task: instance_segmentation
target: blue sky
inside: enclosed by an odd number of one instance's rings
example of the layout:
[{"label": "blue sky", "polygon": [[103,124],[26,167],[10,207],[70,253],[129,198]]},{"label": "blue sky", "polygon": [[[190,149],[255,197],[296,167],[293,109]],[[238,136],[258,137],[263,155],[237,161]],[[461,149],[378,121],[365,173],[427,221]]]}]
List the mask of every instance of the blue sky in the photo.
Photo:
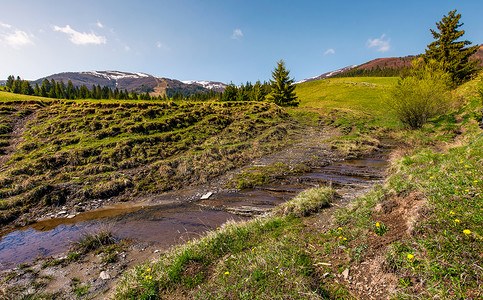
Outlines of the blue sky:
[{"label": "blue sky", "polygon": [[432,40],[429,29],[453,8],[461,12],[465,38],[476,44],[483,43],[483,0],[377,1],[270,1],[192,0],[154,1],[142,0],[132,1],[110,0],[81,1],[65,0],[36,0],[8,1],[0,0],[0,80],[11,74],[27,79],[35,79],[55,73],[71,71],[111,70],[149,73],[156,76],[185,80],[208,80],[239,83],[268,80],[277,60],[284,59],[292,77],[299,80],[355,64],[360,64],[379,57],[403,56],[421,53]]}]

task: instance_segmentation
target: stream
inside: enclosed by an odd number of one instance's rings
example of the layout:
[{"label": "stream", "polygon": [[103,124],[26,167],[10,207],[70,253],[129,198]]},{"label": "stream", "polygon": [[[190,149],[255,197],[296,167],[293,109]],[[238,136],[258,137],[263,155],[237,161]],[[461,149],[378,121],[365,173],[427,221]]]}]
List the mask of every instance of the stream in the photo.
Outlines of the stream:
[{"label": "stream", "polygon": [[94,233],[102,229],[110,230],[116,237],[132,239],[157,245],[162,249],[199,236],[207,231],[212,230],[229,220],[242,220],[266,212],[275,206],[292,198],[301,191],[315,186],[330,185],[342,195],[356,195],[358,191],[365,189],[383,180],[387,161],[387,151],[361,159],[352,159],[333,163],[327,166],[314,169],[309,173],[277,179],[277,182],[255,188],[234,192],[215,192],[207,199],[192,201],[183,190],[156,197],[156,201],[142,204],[122,203],[92,211],[81,213],[72,218],[55,218],[38,222],[9,233],[0,239],[0,270],[10,268],[23,263],[28,263],[39,257],[51,256],[64,252],[77,240],[85,234]]}]

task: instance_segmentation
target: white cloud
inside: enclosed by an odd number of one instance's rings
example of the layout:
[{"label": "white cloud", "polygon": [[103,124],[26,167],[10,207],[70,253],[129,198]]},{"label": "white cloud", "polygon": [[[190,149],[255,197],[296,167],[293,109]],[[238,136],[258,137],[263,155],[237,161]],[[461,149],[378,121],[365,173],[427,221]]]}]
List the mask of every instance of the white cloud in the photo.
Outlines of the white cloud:
[{"label": "white cloud", "polygon": [[242,30],[240,29],[235,29],[233,32],[232,36],[230,37],[233,39],[239,39],[243,37],[244,36]]},{"label": "white cloud", "polygon": [[386,36],[385,34],[382,34],[380,38],[372,39],[368,39],[367,44],[368,48],[376,48],[377,51],[381,52],[385,52],[389,50],[390,50],[390,39],[384,40]]},{"label": "white cloud", "polygon": [[16,29],[12,25],[0,22],[0,42],[4,43],[13,48],[17,48],[28,45],[35,44],[32,40],[33,35],[29,34],[24,31]]},{"label": "white cloud", "polygon": [[104,25],[99,21],[95,24],[100,28],[104,28]]},{"label": "white cloud", "polygon": [[93,33],[84,33],[76,31],[73,29],[68,25],[64,27],[54,26],[54,31],[58,31],[66,34],[69,36],[69,40],[73,43],[77,45],[81,45],[94,44],[98,45],[101,44],[106,44],[107,40],[104,36],[100,36]]},{"label": "white cloud", "polygon": [[128,46],[126,45],[125,44],[124,49],[127,53],[128,52],[132,49]]},{"label": "white cloud", "polygon": [[333,54],[335,54],[335,50],[331,48],[329,49],[324,52],[324,55]]},{"label": "white cloud", "polygon": [[0,23],[0,41],[6,44],[11,47],[17,48],[28,45],[34,44],[32,40],[33,35],[29,34],[24,31],[14,28],[11,24]]}]

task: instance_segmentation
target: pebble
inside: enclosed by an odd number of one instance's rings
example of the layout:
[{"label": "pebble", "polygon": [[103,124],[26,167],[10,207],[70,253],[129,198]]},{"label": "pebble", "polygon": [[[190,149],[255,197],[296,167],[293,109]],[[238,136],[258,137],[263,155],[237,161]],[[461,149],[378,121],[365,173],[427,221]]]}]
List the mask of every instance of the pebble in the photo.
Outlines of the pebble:
[{"label": "pebble", "polygon": [[71,219],[75,217],[77,215],[74,214],[70,214],[72,215],[69,215],[65,218],[70,219]]},{"label": "pebble", "polygon": [[102,271],[99,276],[99,278],[103,280],[107,280],[111,278],[111,276],[106,271]]}]

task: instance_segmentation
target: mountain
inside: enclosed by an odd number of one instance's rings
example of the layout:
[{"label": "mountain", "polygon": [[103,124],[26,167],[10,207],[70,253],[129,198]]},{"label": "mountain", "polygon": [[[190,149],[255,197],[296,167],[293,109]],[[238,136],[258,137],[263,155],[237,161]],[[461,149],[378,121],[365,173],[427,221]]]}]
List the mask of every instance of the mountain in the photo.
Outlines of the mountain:
[{"label": "mountain", "polygon": [[207,81],[181,81],[186,84],[193,85],[202,86],[203,88],[210,89],[214,90],[218,92],[223,92],[225,89],[227,85],[223,83],[219,82]]},{"label": "mountain", "polygon": [[[349,72],[348,76],[352,76],[359,72],[356,70],[365,70],[369,71],[378,69],[392,69],[396,70],[400,69],[404,67],[410,67],[412,62],[418,56],[412,55],[403,57],[399,57],[379,58],[375,59],[363,64],[350,66],[344,68],[306,79],[301,80],[295,83],[296,84],[317,80],[324,79],[332,77],[336,75],[340,75]],[[480,45],[479,50],[471,57],[474,59],[480,59],[480,66],[483,67],[483,45]]]},{"label": "mountain", "polygon": [[337,70],[326,73],[313,77],[301,80],[294,83],[294,84],[298,84],[302,83],[307,82],[324,79],[329,78],[335,75],[339,74],[344,73],[356,67],[357,67],[357,65],[353,65],[351,66],[345,67]]},{"label": "mountain", "polygon": [[114,71],[91,71],[87,72],[67,72],[55,74],[33,81],[32,84],[38,83],[40,85],[44,79],[50,80],[54,79],[56,82],[62,80],[65,84],[70,80],[74,86],[80,86],[85,85],[90,89],[93,85],[106,86],[112,89],[117,88],[121,90],[125,89],[129,91],[133,90],[139,93],[149,92],[151,96],[158,96],[166,94],[170,97],[177,92],[187,96],[197,93],[203,93],[207,92],[212,88],[218,91],[223,91],[225,85],[219,82],[203,81],[194,81],[185,83],[181,81],[167,78],[159,78],[152,75],[137,72],[137,73]]},{"label": "mountain", "polygon": [[0,80],[0,86],[5,86],[6,84],[6,80]]}]

